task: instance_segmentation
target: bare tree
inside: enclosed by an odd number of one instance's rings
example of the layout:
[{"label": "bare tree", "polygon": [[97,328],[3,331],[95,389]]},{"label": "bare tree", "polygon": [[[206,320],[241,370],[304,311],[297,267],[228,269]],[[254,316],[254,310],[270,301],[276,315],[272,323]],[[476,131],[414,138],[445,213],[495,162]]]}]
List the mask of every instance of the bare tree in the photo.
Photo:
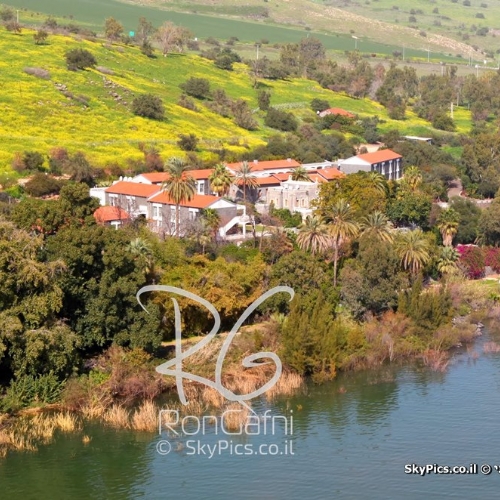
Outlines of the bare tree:
[{"label": "bare tree", "polygon": [[177,26],[171,22],[167,21],[158,29],[155,37],[161,46],[162,52],[165,57],[174,50],[182,52],[185,44],[189,39],[192,33],[187,29],[181,26]]}]

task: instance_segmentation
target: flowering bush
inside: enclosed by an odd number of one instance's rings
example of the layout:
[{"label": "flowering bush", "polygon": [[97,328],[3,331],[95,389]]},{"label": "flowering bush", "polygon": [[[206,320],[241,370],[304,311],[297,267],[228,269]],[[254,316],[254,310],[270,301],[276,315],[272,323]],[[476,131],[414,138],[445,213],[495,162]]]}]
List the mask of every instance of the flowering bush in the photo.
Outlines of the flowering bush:
[{"label": "flowering bush", "polygon": [[485,250],[479,247],[471,245],[457,245],[457,250],[460,255],[459,262],[459,267],[461,267],[466,276],[471,279],[478,279],[484,277],[485,273]]},{"label": "flowering bush", "polygon": [[500,248],[493,247],[485,249],[485,265],[491,267],[496,273],[500,273]]}]

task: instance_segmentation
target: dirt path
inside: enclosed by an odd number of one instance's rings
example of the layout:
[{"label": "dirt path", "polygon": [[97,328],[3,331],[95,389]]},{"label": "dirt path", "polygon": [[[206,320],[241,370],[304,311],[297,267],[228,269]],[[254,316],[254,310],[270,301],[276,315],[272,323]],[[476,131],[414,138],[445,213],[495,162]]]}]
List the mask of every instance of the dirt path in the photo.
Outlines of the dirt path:
[{"label": "dirt path", "polygon": [[450,199],[453,197],[459,196],[463,189],[462,183],[460,179],[456,179],[452,181],[451,181],[449,185],[450,186],[448,190],[448,199]]}]

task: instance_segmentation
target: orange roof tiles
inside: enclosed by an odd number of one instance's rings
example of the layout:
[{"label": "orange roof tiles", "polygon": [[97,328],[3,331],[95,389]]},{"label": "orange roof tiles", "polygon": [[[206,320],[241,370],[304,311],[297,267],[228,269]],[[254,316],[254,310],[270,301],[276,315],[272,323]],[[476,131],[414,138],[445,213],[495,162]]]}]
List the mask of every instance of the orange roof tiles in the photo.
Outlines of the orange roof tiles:
[{"label": "orange roof tiles", "polygon": [[255,178],[256,183],[261,187],[266,186],[279,185],[282,181],[276,177],[278,176],[272,175],[268,177],[263,177]]},{"label": "orange roof tiles", "polygon": [[355,118],[355,115],[343,109],[339,108],[330,108],[321,112],[320,115],[322,117],[327,115],[332,114],[344,116],[351,118]]},{"label": "orange roof tiles", "polygon": [[152,195],[160,190],[160,186],[156,185],[142,184],[140,183],[124,181],[119,181],[106,189],[105,192],[109,194],[120,194],[130,196],[142,197],[146,198]]},{"label": "orange roof tiles", "polygon": [[362,154],[356,156],[359,158],[372,164],[400,158],[402,158],[402,156],[389,149],[379,150],[375,152]]},{"label": "orange roof tiles", "polygon": [[[259,171],[275,169],[288,168],[297,168],[301,164],[294,160],[290,159],[281,159],[283,160],[259,161],[249,161],[248,163],[254,172]],[[232,170],[237,170],[240,166],[242,162],[235,163],[229,163],[225,165]]]},{"label": "orange roof tiles", "polygon": [[213,173],[214,169],[194,169],[196,170],[191,170],[187,172],[187,176],[188,174],[196,180],[201,180],[208,179],[211,174]]},{"label": "orange roof tiles", "polygon": [[[154,184],[158,183],[162,183],[169,178],[169,174],[166,172],[153,172],[149,173],[145,173],[140,175]],[[191,176],[196,180],[203,180],[207,179],[212,173],[214,169],[195,169],[187,172],[186,176],[187,175]]]},{"label": "orange roof tiles", "polygon": [[[190,201],[185,201],[179,205],[183,207],[194,208],[206,208],[222,198],[210,195],[194,195]],[[148,201],[152,203],[158,203],[162,204],[175,205],[175,203],[169,196],[166,192],[162,191],[149,199]]]},{"label": "orange roof tiles", "polygon": [[285,181],[289,180],[290,176],[291,176],[292,172],[283,172],[285,173],[280,173],[272,174],[272,176],[276,178],[280,181]]},{"label": "orange roof tiles", "polygon": [[311,173],[308,175],[312,182],[323,183],[328,182],[326,179],[317,173]]},{"label": "orange roof tiles", "polygon": [[345,177],[345,174],[336,168],[328,168],[324,169],[321,169],[317,171],[318,175],[320,175],[327,180],[332,180],[337,178],[341,178]]},{"label": "orange roof tiles", "polygon": [[129,214],[124,210],[119,207],[105,206],[101,206],[93,213],[94,217],[98,223],[104,223],[119,220],[129,220],[130,218]]}]

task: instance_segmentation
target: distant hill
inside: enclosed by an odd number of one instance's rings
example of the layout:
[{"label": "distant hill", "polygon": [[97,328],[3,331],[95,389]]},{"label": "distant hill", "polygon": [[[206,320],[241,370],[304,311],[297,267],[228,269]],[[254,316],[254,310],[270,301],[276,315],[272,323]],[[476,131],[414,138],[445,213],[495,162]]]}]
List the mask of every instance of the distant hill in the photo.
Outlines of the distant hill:
[{"label": "distant hill", "polygon": [[[34,45],[33,31],[23,30],[21,34],[14,34],[0,27],[0,70],[3,78],[0,94],[0,170],[9,170],[15,153],[32,150],[47,154],[53,147],[66,147],[70,152],[83,151],[98,167],[113,163],[126,164],[128,159],[139,159],[144,156],[138,148],[141,143],[154,144],[165,157],[184,153],[177,146],[178,135],[193,133],[200,139],[199,152],[204,159],[216,154],[210,151],[225,147],[229,152],[240,153],[263,142],[265,138],[277,132],[263,125],[264,114],[257,109],[257,94],[247,67],[237,63],[233,72],[217,69],[211,61],[192,55],[171,54],[167,57],[147,58],[135,47],[97,41],[79,40],[75,37],[49,35],[47,45]],[[388,119],[386,111],[380,104],[366,99],[355,99],[323,89],[315,82],[303,79],[262,82],[272,95],[271,104],[287,108],[302,121],[313,122],[316,116],[308,105],[313,98],[327,99],[331,105],[366,116],[378,115],[383,121],[382,130],[397,128],[408,135],[428,135],[431,129],[428,123],[409,112],[407,120],[399,122]],[[190,75],[209,79],[212,89],[224,89],[232,99],[246,99],[259,125],[258,130],[250,132],[237,126],[230,118],[224,118],[208,109],[203,101],[197,101],[198,112],[186,109],[176,104],[182,92],[179,87]],[[166,108],[166,119],[161,122],[134,116],[129,109],[133,98],[146,92],[160,96]],[[97,59],[98,69],[73,72],[66,68],[64,52],[77,47],[88,49]],[[466,110],[457,110],[456,118],[460,130],[465,132],[470,124]],[[48,72],[50,76],[47,80],[25,72],[26,67],[39,68]]]},{"label": "distant hill", "polygon": [[[125,3],[150,6],[177,11],[250,20],[266,24],[273,23],[280,25],[301,27],[308,30],[335,33],[344,33],[364,38],[365,51],[370,51],[369,44],[376,42],[399,46],[404,44],[415,49],[424,49],[429,48],[434,52],[457,54],[468,57],[472,46],[476,45],[484,50],[494,51],[500,47],[500,40],[495,40],[497,33],[493,31],[500,28],[500,0],[431,0],[272,0],[268,1],[256,0],[247,0],[235,3],[234,0],[189,0],[120,0]],[[476,33],[484,27],[492,29],[487,36]]]},{"label": "distant hill", "polygon": [[[105,17],[113,16],[120,20],[129,31],[135,29],[139,16],[145,16],[158,25],[167,20],[190,28],[196,37],[203,38],[210,36],[223,39],[235,36],[248,43],[267,38],[272,43],[295,42],[309,33],[320,37],[325,47],[341,51],[354,49],[355,43],[351,35],[359,37],[358,48],[365,53],[391,54],[406,47],[408,57],[425,57],[429,48],[434,59],[443,60],[458,55],[467,60],[471,56],[478,61],[484,59],[480,51],[475,51],[470,47],[474,46],[494,52],[500,45],[500,37],[494,38],[492,32],[485,36],[476,35],[477,29],[486,27],[495,28],[495,20],[500,18],[500,0],[487,1],[487,8],[482,8],[479,0],[459,0],[455,3],[449,0],[421,0],[397,2],[393,0],[268,0],[237,0],[133,0],[88,0],[75,2],[70,0],[9,0],[8,3],[19,9],[28,9],[74,19],[101,31]],[[409,21],[413,9],[417,21]],[[477,14],[485,15],[485,19],[475,18]],[[471,1],[471,7],[463,6],[466,1]]]}]

